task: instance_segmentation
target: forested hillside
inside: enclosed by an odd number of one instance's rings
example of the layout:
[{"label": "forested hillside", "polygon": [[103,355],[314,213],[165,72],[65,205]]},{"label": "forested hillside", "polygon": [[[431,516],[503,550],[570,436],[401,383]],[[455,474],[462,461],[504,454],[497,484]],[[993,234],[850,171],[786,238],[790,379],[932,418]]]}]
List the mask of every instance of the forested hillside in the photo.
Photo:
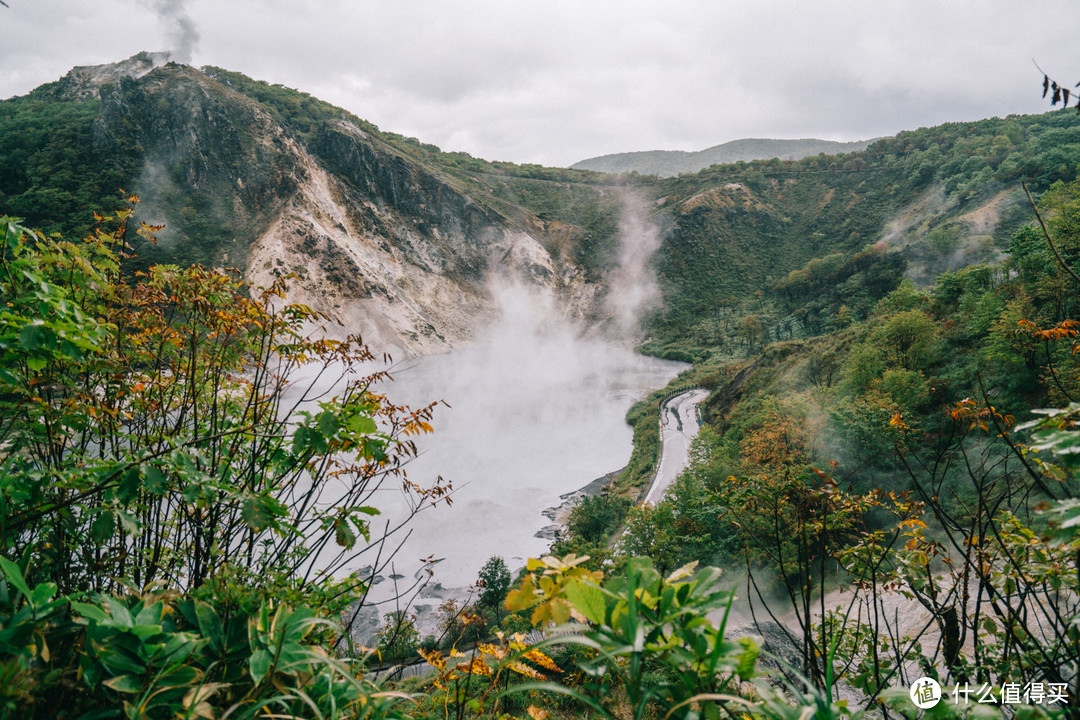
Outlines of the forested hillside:
[{"label": "forested hillside", "polygon": [[[203,72],[173,65],[87,89],[87,73],[76,73],[23,97],[0,102],[0,162],[15,170],[0,180],[0,206],[34,226],[76,237],[90,229],[93,212],[121,207],[119,188],[142,195],[144,219],[166,224],[161,244],[143,249],[142,258],[246,266],[256,261],[252,249],[313,171],[291,148],[298,144],[341,185],[335,191],[351,208],[350,232],[380,236],[430,273],[434,269],[468,285],[490,260],[449,240],[459,233],[484,234],[483,228],[504,226],[530,234],[558,262],[570,262],[591,282],[599,282],[614,264],[621,199],[615,188],[626,183],[654,204],[653,217],[669,229],[656,260],[664,296],[663,309],[649,322],[650,352],[688,359],[719,350],[735,357],[748,345],[819,334],[836,327],[835,317],[859,319],[906,274],[923,287],[939,272],[997,259],[1027,215],[1020,179],[1036,193],[1071,175],[1080,144],[1080,131],[1070,113],[1060,112],[926,128],[878,141],[862,153],[723,165],[680,178],[619,180],[597,173],[490,162],[390,133],[306,94],[212,67]],[[341,252],[330,252],[327,263],[350,262],[364,282],[352,294],[401,292],[384,284],[373,269]],[[434,259],[409,246],[404,233],[417,234],[441,250]],[[296,227],[301,236],[332,235],[334,219],[327,228]],[[356,209],[374,205],[392,212]]]},{"label": "forested hillside", "polygon": [[613,245],[618,198],[598,186],[577,182],[560,204],[565,221],[549,223],[514,199],[512,187],[492,189],[484,183],[548,172],[514,167],[504,170],[461,155],[435,153],[417,141],[389,133],[313,97],[212,67],[202,71],[143,54],[114,65],[75,69],[59,81],[0,103],[0,163],[16,169],[0,180],[0,207],[35,227],[77,238],[94,224],[94,213],[122,208],[126,191],[141,198],[134,218],[158,227],[155,244],[141,246],[135,263],[144,269],[157,262],[235,267],[257,286],[293,274],[289,297],[327,315],[331,320],[404,355],[443,351],[471,336],[481,319],[495,311],[484,285],[493,266],[563,297],[568,315],[591,318],[601,305],[597,255]]},{"label": "forested hillside", "polygon": [[817,335],[866,316],[873,304],[908,275],[921,287],[933,282],[935,274],[974,263],[997,261],[1019,225],[1031,219],[1020,181],[1039,193],[1055,181],[1072,179],[1080,149],[1080,128],[1073,114],[1063,112],[922,129],[877,142],[861,154],[813,157],[796,162],[773,161],[710,169],[696,175],[656,182],[650,188],[673,227],[658,264],[666,304],[652,326],[657,345],[690,346],[699,358],[706,349],[738,353],[738,346]]},{"label": "forested hillside", "polygon": [[[699,272],[696,260],[724,250],[701,241],[666,282],[688,275],[696,290],[658,319],[658,330],[699,360],[678,382],[703,384],[713,391],[700,408],[703,421],[692,464],[658,506],[630,507],[616,554],[608,555],[608,539],[629,507],[618,495],[592,499],[576,507],[568,536],[555,549],[624,562],[627,555],[648,555],[663,572],[693,560],[741,570],[756,618],[783,618],[770,642],[822,688],[843,676],[870,708],[886,689],[931,671],[946,682],[1074,687],[1077,612],[1076,417],[1080,409],[1080,307],[1080,206],[1075,115],[986,122],[987,135],[972,141],[973,126],[927,129],[879,143],[856,160],[830,159],[833,188],[776,166],[774,178],[759,172],[755,193],[744,175],[727,196],[695,184],[680,197],[705,197],[746,223],[740,251],[753,247],[757,227],[769,232],[799,222],[802,237],[812,228],[837,227],[801,246],[812,259],[786,274],[764,255],[723,279],[727,259]],[[817,226],[818,215],[780,218],[752,203],[761,196],[780,204],[802,188],[818,194],[821,216],[838,196],[858,214],[839,213]],[[1035,127],[1039,137],[992,156],[923,164],[946,148],[1000,146],[1021,127]],[[987,251],[980,262],[962,263],[954,259],[998,200],[996,223],[980,226]],[[655,453],[653,414],[639,410],[638,437]],[[1037,206],[1002,203],[1007,195],[1027,199],[1022,182],[1039,196]],[[883,186],[879,167],[908,167]],[[698,300],[727,291],[728,305]],[[873,223],[874,218],[904,217],[900,224]],[[693,205],[677,221],[690,223]]]}]

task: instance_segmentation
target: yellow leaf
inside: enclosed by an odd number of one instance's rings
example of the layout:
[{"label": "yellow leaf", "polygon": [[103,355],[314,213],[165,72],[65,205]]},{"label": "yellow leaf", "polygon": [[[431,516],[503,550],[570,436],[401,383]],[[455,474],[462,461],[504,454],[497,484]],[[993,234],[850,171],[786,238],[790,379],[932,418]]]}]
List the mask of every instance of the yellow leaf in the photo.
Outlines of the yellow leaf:
[{"label": "yellow leaf", "polygon": [[504,604],[507,609],[512,611],[523,610],[534,604],[534,594],[531,588],[527,590],[523,588],[519,588],[510,591],[507,595]]},{"label": "yellow leaf", "polygon": [[531,623],[535,627],[541,627],[551,623],[551,611],[549,603],[542,603],[535,608],[530,618]]},{"label": "yellow leaf", "polygon": [[665,582],[672,583],[677,581],[685,577],[692,575],[698,564],[697,559],[681,567],[673,572],[666,578]]},{"label": "yellow leaf", "polygon": [[561,598],[557,598],[548,603],[551,607],[551,620],[557,624],[562,624],[569,620],[571,613],[571,607],[569,603]]},{"label": "yellow leaf", "polygon": [[435,650],[427,651],[422,648],[418,647],[417,652],[430,664],[438,670],[443,670],[446,664],[446,660],[439,651]]},{"label": "yellow leaf", "polygon": [[489,643],[479,643],[477,646],[478,651],[484,654],[492,655],[493,656],[500,660],[506,656],[507,652],[506,650]]},{"label": "yellow leaf", "polygon": [[462,663],[457,666],[457,668],[465,672],[475,675],[490,676],[492,671],[490,667],[480,658],[473,658],[470,663]]},{"label": "yellow leaf", "polygon": [[523,663],[517,662],[510,663],[510,669],[527,677],[535,679],[547,679],[543,674]]},{"label": "yellow leaf", "polygon": [[549,657],[540,651],[532,648],[523,655],[526,659],[546,669],[556,672],[562,672],[561,668]]},{"label": "yellow leaf", "polygon": [[212,718],[215,716],[214,711],[210,704],[206,701],[219,690],[230,685],[227,683],[206,683],[193,688],[186,693],[182,701],[184,708],[189,710],[193,717]]}]

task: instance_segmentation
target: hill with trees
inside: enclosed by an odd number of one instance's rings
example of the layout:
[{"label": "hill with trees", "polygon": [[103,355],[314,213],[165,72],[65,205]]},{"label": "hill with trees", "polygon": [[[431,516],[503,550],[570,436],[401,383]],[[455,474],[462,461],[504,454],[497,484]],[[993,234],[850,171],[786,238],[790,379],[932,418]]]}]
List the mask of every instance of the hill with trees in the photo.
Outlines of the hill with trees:
[{"label": "hill with trees", "polygon": [[[825,245],[801,268],[759,282],[757,292],[727,307],[699,298],[715,289],[730,258],[699,272],[684,315],[658,315],[657,332],[671,331],[668,349],[685,348],[697,362],[678,382],[711,387],[691,465],[660,504],[629,509],[617,552],[610,555],[608,534],[621,524],[609,520],[599,534],[582,531],[619,507],[618,494],[584,503],[573,510],[569,534],[554,549],[605,558],[619,568],[629,555],[649,556],[662,573],[691,560],[743,569],[748,601],[760,618],[790,618],[773,626],[771,646],[821,689],[843,676],[870,709],[893,687],[930,672],[946,683],[1074,688],[1077,679],[1072,620],[1078,616],[1075,518],[1078,467],[1076,417],[1080,395],[1077,306],[1080,295],[1080,179],[1076,177],[1075,114],[1041,117],[1060,124],[1031,149],[996,157],[965,182],[949,178],[963,163],[930,164],[925,174],[891,174],[889,190],[874,194],[875,167],[853,167],[817,198],[825,209],[824,195],[848,182],[868,191],[844,196],[853,209],[869,198],[918,198],[894,221],[876,230],[877,243],[853,251]],[[746,184],[706,195],[712,207],[737,208],[767,231],[786,224],[753,202],[814,187],[817,181],[784,175],[759,177],[755,194]],[[904,163],[914,171],[923,152],[936,158],[943,144],[956,147],[975,126],[946,126],[878,143],[860,157],[896,166],[902,147],[914,150]],[[934,266],[971,240],[970,229],[1009,196],[1019,196],[984,240],[995,250],[979,261]],[[868,213],[836,216],[835,240],[874,231]],[[676,277],[681,284],[709,252],[723,251],[702,241],[689,249]],[[645,404],[637,409],[639,437],[647,439],[652,415]],[[742,266],[731,281],[768,273],[774,265]],[[683,334],[713,312],[713,335]],[[1010,118],[983,125],[990,132],[1032,119]],[[704,172],[680,198],[701,196]],[[1027,204],[1027,189],[1042,189],[1036,205]],[[747,220],[745,243],[759,238]],[[1041,160],[1021,162],[1037,146]],[[633,486],[623,486],[620,496],[635,496]]]},{"label": "hill with trees", "polygon": [[[141,248],[142,260],[236,266],[261,284],[286,273],[299,274],[295,299],[414,352],[444,347],[469,335],[470,317],[483,310],[482,278],[494,257],[506,257],[533,281],[550,283],[562,297],[593,298],[570,311],[599,321],[603,280],[615,265],[622,187],[628,186],[654,208],[653,218],[668,228],[656,260],[664,296],[663,310],[648,323],[649,352],[694,359],[707,348],[816,334],[831,326],[828,315],[841,307],[858,319],[905,274],[924,286],[939,272],[1000,257],[1012,232],[1027,217],[1017,180],[1024,178],[1036,193],[1071,175],[1080,141],[1074,120],[1064,111],[926,128],[876,142],[863,152],[729,164],[677,178],[617,178],[590,172],[490,162],[390,133],[306,94],[219,69],[145,63],[80,69],[26,96],[0,102],[0,161],[16,170],[0,181],[0,206],[36,227],[78,237],[92,226],[94,211],[120,208],[117,186],[141,195],[140,219],[164,226],[156,246]],[[449,292],[472,314],[448,311],[438,293]],[[831,299],[809,298],[822,283],[830,285]]]},{"label": "hill with trees", "polygon": [[492,264],[580,302],[570,312],[585,316],[597,310],[596,277],[587,277],[590,251],[579,247],[579,236],[597,226],[596,244],[611,243],[613,230],[594,218],[597,207],[610,207],[618,201],[588,183],[575,184],[569,217],[581,215],[580,226],[550,225],[525,208],[498,198],[468,172],[470,159],[440,154],[440,163],[429,162],[429,152],[420,142],[388,133],[313,97],[215,68],[198,69],[173,63],[159,64],[144,53],[117,65],[76,69],[57,82],[0,103],[0,160],[13,169],[0,183],[0,207],[48,233],[77,237],[90,231],[95,211],[113,211],[123,206],[121,188],[140,197],[135,219],[157,226],[156,243],[140,248],[139,264],[165,262],[239,268],[250,281],[264,285],[292,274],[291,297],[384,344],[411,354],[439,351],[470,337],[478,322],[493,311],[483,283]]}]

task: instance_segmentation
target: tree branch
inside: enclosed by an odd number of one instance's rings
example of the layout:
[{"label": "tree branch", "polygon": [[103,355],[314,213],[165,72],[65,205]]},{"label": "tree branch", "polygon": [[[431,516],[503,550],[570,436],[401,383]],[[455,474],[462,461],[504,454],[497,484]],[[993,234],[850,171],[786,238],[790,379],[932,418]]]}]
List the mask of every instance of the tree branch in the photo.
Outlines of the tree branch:
[{"label": "tree branch", "polygon": [[1025,182],[1022,182],[1022,186],[1034,211],[1040,225],[1042,231],[1055,257],[1064,270],[1080,285],[1080,277],[1065,262],[1059,253],[1048,231],[1044,221],[1039,211]]}]

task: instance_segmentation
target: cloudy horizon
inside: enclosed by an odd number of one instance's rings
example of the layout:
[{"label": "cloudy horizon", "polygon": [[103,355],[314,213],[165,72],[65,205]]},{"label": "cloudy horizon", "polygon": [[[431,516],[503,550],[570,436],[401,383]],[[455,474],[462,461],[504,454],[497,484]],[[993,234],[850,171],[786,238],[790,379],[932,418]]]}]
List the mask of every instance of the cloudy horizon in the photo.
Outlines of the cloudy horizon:
[{"label": "cloudy horizon", "polygon": [[686,0],[667,2],[540,0],[526,4],[494,0],[408,0],[392,4],[335,0],[301,3],[278,0],[95,0],[9,0],[0,17],[7,41],[0,48],[0,98],[22,95],[78,66],[116,62],[143,50],[170,50],[197,65],[215,65],[306,92],[346,109],[384,129],[489,160],[562,166],[602,154],[663,149],[694,151],[736,139],[751,137],[862,140],[946,122],[1049,111],[1033,59],[1056,79],[1071,86],[1080,76],[1080,66],[1072,60],[1071,30],[1080,24],[1080,6],[1066,0],[1043,0],[1022,4],[1000,0],[940,2],[887,0],[870,5],[852,0],[746,2]]}]

